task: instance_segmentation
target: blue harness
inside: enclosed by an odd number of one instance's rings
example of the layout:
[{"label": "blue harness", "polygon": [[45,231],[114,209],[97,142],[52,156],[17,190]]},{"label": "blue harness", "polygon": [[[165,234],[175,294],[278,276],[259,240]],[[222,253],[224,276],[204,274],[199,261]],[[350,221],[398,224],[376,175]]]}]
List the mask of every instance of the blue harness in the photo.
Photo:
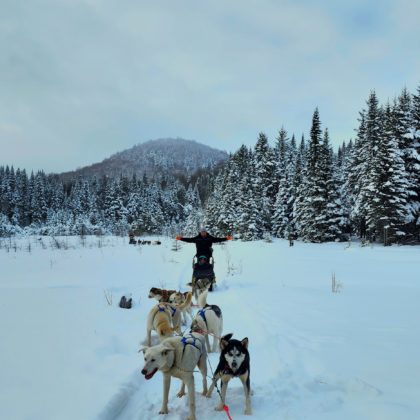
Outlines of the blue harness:
[{"label": "blue harness", "polygon": [[177,310],[178,309],[171,307],[173,306],[167,305],[162,306],[158,305],[158,311],[161,312],[165,312],[168,307],[172,310],[172,317],[174,316]]},{"label": "blue harness", "polygon": [[203,308],[198,311],[198,315],[201,316],[205,323],[207,329],[207,322],[205,314],[207,308],[205,308],[207,307]]},{"label": "blue harness", "polygon": [[[187,336],[182,337],[181,342],[184,345],[183,349],[183,353],[184,353],[186,345],[191,345],[193,346],[201,352],[201,350],[198,346],[197,348],[196,342],[200,340],[196,337],[194,337],[191,333]],[[186,340],[192,340],[192,342],[188,341]]]}]

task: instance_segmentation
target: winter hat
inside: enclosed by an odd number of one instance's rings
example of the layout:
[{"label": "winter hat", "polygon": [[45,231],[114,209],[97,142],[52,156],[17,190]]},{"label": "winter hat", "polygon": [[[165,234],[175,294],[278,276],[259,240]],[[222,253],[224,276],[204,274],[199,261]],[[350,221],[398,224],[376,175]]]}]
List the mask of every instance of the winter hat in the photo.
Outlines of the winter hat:
[{"label": "winter hat", "polygon": [[205,231],[203,232],[208,232],[207,228],[203,225],[201,225],[200,228],[200,230],[198,231],[202,232]]}]

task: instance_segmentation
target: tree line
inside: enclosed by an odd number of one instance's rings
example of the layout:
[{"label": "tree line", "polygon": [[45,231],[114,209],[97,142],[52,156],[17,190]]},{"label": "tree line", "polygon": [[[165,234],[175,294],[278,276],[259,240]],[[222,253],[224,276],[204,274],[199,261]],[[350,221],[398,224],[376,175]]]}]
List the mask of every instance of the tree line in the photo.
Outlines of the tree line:
[{"label": "tree line", "polygon": [[190,233],[194,232],[203,217],[199,189],[206,189],[208,175],[202,175],[193,183],[191,179],[185,182],[175,177],[167,176],[148,179],[145,175],[141,178],[123,176],[115,178],[106,177],[78,178],[69,182],[61,180],[59,176],[47,175],[41,171],[27,175],[26,171],[7,166],[0,168],[0,237],[18,234],[67,235],[105,234],[125,234],[130,230],[135,230],[137,234],[173,234],[181,229]]},{"label": "tree line", "polygon": [[284,128],[280,130],[273,147],[269,143],[266,135],[261,132],[254,148],[243,146],[233,154],[214,182],[214,190],[207,203],[206,212],[207,224],[216,227],[218,232],[232,232],[246,240],[260,239],[266,236],[285,238],[291,236],[312,242],[339,241],[348,239],[353,236],[372,241],[380,241],[386,244],[415,242],[420,240],[420,86],[412,96],[405,88],[393,101],[380,106],[376,93],[372,90],[360,115],[355,139],[343,143],[335,154],[332,148],[328,128],[322,129],[318,108],[314,111],[309,138],[290,136]]},{"label": "tree line", "polygon": [[138,233],[171,234],[176,233],[193,234],[204,221],[215,234],[231,233],[244,240],[253,240],[271,236],[282,238],[293,237],[312,242],[339,241],[354,237],[391,244],[420,241],[420,86],[415,94],[411,94],[405,89],[391,102],[380,105],[376,93],[372,91],[359,118],[355,139],[343,142],[336,152],[332,148],[328,129],[322,127],[318,108],[314,112],[308,139],[290,134],[282,127],[272,147],[265,133],[260,133],[254,148],[241,146],[229,159],[223,167],[189,177],[165,175],[152,177],[86,177],[63,181],[58,175],[47,175],[41,171],[28,175],[26,171],[7,166],[0,167],[0,236],[23,234],[71,235],[76,234],[125,234],[132,229]]}]

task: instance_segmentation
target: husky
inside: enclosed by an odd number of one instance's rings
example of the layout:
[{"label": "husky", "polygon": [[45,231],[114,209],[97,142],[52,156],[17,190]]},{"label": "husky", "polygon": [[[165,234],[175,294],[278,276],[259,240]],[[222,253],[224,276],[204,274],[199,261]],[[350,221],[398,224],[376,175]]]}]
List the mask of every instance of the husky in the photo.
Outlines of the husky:
[{"label": "husky", "polygon": [[252,415],[251,400],[250,377],[250,358],[248,350],[248,338],[244,338],[242,341],[232,339],[233,334],[228,334],[221,338],[220,344],[221,352],[219,362],[213,377],[211,385],[206,397],[210,398],[213,390],[218,380],[221,379],[221,402],[215,409],[218,411],[222,411],[225,404],[226,394],[228,383],[233,377],[239,377],[242,383],[245,395],[245,415]]},{"label": "husky", "polygon": [[[189,292],[185,292],[183,293],[179,291],[178,292],[172,293],[170,297],[169,298],[169,303],[171,303],[179,306],[180,305],[184,303],[187,297],[188,293]],[[193,320],[191,302],[190,305],[185,308],[185,309],[181,311],[182,317],[182,323],[187,326],[187,312],[191,320]]]},{"label": "husky", "polygon": [[199,295],[203,293],[204,291],[209,290],[212,286],[213,281],[207,278],[203,278],[199,279],[195,279],[186,285],[192,287],[192,293],[193,293],[196,300],[197,300]]},{"label": "husky", "polygon": [[155,330],[158,334],[160,341],[172,336],[174,332],[181,334],[181,311],[182,311],[191,304],[192,296],[191,292],[189,292],[186,299],[182,305],[176,305],[168,303],[160,303],[156,305],[150,310],[147,321],[147,340],[148,346],[151,346],[151,331]]},{"label": "husky", "polygon": [[162,406],[159,414],[168,414],[168,400],[171,378],[172,376],[181,379],[182,384],[177,396],[181,397],[185,395],[185,384],[187,387],[188,393],[189,413],[188,420],[196,420],[195,411],[195,390],[193,372],[197,365],[202,375],[203,391],[202,395],[207,395],[207,367],[206,360],[207,356],[204,337],[203,335],[192,331],[182,337],[173,337],[165,339],[162,343],[151,347],[146,347],[140,350],[144,353],[144,359],[145,363],[141,372],[147,380],[151,379],[158,370],[162,371],[164,381]]},{"label": "husky", "polygon": [[[205,338],[207,347],[207,352],[209,353],[217,351],[218,343],[222,333],[223,327],[223,319],[220,307],[216,305],[207,305],[207,290],[206,290],[198,296],[198,303],[199,309],[193,321],[191,328],[202,330],[205,334]],[[213,344],[211,349],[208,333],[213,334]]]},{"label": "husky", "polygon": [[169,302],[169,300],[170,296],[174,293],[176,293],[176,290],[169,290],[152,287],[149,292],[148,298],[153,298],[159,301],[157,302]]}]

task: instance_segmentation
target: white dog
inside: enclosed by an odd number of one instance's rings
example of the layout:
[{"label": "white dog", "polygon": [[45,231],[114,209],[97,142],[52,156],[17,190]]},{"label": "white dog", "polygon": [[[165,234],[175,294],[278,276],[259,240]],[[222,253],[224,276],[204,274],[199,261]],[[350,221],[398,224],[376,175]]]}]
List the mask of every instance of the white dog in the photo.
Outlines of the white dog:
[{"label": "white dog", "polygon": [[177,395],[179,397],[185,396],[185,385],[187,385],[189,405],[189,415],[188,420],[196,420],[195,411],[195,391],[193,371],[197,365],[203,377],[203,395],[207,395],[207,367],[206,362],[207,354],[203,335],[195,332],[192,332],[182,337],[171,337],[165,340],[160,344],[154,346],[141,349],[143,351],[145,364],[141,372],[147,380],[152,378],[159,369],[162,372],[164,381],[162,406],[159,414],[168,414],[168,400],[171,378],[172,376],[181,379],[182,383],[181,388]]},{"label": "white dog", "polygon": [[[193,329],[199,329],[204,331],[207,348],[207,353],[216,352],[218,348],[219,338],[221,336],[223,328],[223,321],[221,309],[216,305],[208,305],[206,302],[208,291],[206,290],[198,296],[198,305],[200,308],[195,317],[191,327]],[[213,334],[213,346],[210,348],[209,338],[207,333]]]},{"label": "white dog", "polygon": [[148,346],[151,346],[151,331],[154,330],[157,332],[160,341],[172,336],[174,332],[181,333],[181,313],[186,307],[190,306],[192,298],[192,293],[189,292],[183,304],[179,305],[172,304],[163,302],[154,306],[149,313],[147,323],[147,340]]}]

